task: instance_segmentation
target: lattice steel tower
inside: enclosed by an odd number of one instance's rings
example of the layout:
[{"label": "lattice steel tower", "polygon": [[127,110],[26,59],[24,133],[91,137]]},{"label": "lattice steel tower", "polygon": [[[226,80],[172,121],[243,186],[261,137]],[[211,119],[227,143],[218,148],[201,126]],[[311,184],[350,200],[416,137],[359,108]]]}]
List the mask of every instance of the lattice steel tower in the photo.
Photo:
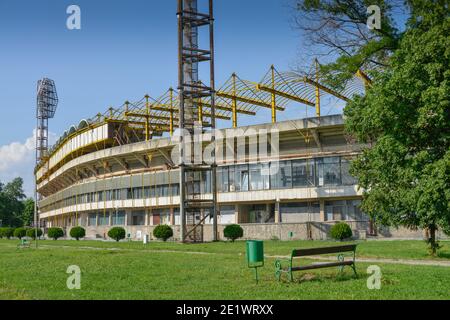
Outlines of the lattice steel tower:
[{"label": "lattice steel tower", "polygon": [[[214,35],[213,0],[203,0],[208,12],[200,12],[198,0],[178,0],[178,14],[179,75],[180,113],[179,126],[181,134],[180,147],[180,227],[181,241],[203,241],[203,223],[208,217],[213,218],[213,240],[217,241],[217,208],[216,171],[215,154],[212,155],[213,161],[208,163],[194,155],[196,148],[202,150],[202,142],[194,142],[194,132],[202,132],[209,127],[214,133],[215,125],[215,95],[214,72]],[[210,79],[208,85],[199,80],[199,63],[204,63],[205,67],[209,64]],[[204,98],[210,100],[211,114],[209,123],[203,121],[201,102]],[[199,39],[209,41],[208,48],[200,48]],[[210,142],[214,143],[214,134]]]},{"label": "lattice steel tower", "polygon": [[58,103],[58,98],[54,81],[46,78],[42,78],[44,79],[38,81],[37,86],[37,111],[36,116],[37,120],[36,143],[36,162],[39,163],[48,156],[48,119],[53,118],[55,114]]}]

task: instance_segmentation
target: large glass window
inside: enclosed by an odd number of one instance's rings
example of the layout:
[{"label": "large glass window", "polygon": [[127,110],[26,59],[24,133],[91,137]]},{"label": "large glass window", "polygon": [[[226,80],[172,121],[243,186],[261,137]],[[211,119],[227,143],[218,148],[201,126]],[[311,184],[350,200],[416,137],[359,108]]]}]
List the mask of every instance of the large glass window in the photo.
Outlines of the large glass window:
[{"label": "large glass window", "polygon": [[133,188],[133,199],[142,199],[143,197],[143,188],[141,187],[136,187],[138,188]]},{"label": "large glass window", "polygon": [[291,223],[305,222],[312,221],[320,221],[320,206],[319,202],[296,202],[294,203],[284,203],[280,204],[281,218],[282,222]]},{"label": "large glass window", "polygon": [[228,169],[229,173],[229,191],[232,192],[236,191],[235,174],[235,168],[234,166],[230,166]]},{"label": "large glass window", "polygon": [[263,182],[261,172],[261,164],[251,164],[249,168],[250,174],[250,190],[262,190],[263,188]]},{"label": "large glass window", "polygon": [[348,159],[342,158],[341,159],[341,164],[342,184],[345,185],[353,185],[357,184],[357,179],[351,175],[350,174],[349,172],[350,168],[350,162]]},{"label": "large glass window", "polygon": [[320,158],[316,159],[318,173],[317,171],[317,186],[334,185],[338,185],[341,183],[340,164],[340,157],[330,157],[326,158]]},{"label": "large glass window", "polygon": [[271,189],[277,189],[292,188],[292,176],[291,161],[281,161],[277,162],[272,162],[270,167],[271,177]]},{"label": "large glass window", "polygon": [[98,215],[98,225],[101,226],[105,226],[109,225],[109,212],[103,213],[105,212],[100,212]]},{"label": "large glass window", "polygon": [[96,221],[97,215],[94,213],[89,213],[88,218],[88,225],[91,226],[96,226]]},{"label": "large glass window", "polygon": [[235,177],[236,191],[248,191],[249,176],[248,165],[239,165],[235,167]]},{"label": "large glass window", "polygon": [[131,214],[131,224],[129,225],[136,226],[145,225],[145,211],[133,211]]},{"label": "large glass window", "polygon": [[314,181],[315,172],[314,159],[308,159],[306,160],[298,160],[292,161],[292,173],[293,187],[300,187],[313,186],[315,182]]},{"label": "large glass window", "polygon": [[111,217],[112,219],[112,225],[125,225],[125,211],[116,211],[114,212],[113,212]]}]

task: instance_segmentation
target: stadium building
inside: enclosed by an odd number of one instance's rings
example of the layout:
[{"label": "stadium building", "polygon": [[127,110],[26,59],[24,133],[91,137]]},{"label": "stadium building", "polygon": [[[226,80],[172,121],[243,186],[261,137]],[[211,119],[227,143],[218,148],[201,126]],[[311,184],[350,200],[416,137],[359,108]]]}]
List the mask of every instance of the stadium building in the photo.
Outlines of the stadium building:
[{"label": "stadium building", "polygon": [[[231,120],[231,128],[220,129],[216,135],[225,137],[216,141],[218,224],[218,238],[223,239],[223,227],[236,222],[244,227],[244,238],[263,239],[325,239],[329,237],[329,228],[339,220],[350,223],[356,237],[363,238],[370,236],[415,236],[403,230],[376,229],[360,208],[362,193],[355,180],[349,173],[349,162],[362,148],[344,133],[344,120],[342,115],[320,116],[320,103],[329,96],[342,102],[349,101],[351,96],[364,90],[365,77],[360,75],[341,92],[335,92],[316,80],[290,73],[280,73],[272,66],[268,78],[255,85],[234,75],[217,91],[216,117],[224,121]],[[130,239],[140,239],[146,235],[152,235],[152,229],[159,224],[172,225],[175,232],[174,238],[179,240],[180,224],[180,170],[176,160],[176,154],[180,143],[177,135],[179,99],[175,90],[170,89],[161,98],[153,99],[148,96],[136,103],[127,102],[117,109],[111,108],[105,113],[71,127],[48,152],[36,168],[36,182],[40,200],[38,204],[40,221],[45,227],[60,226],[68,232],[72,226],[85,226],[89,238],[105,238],[110,226],[124,226]],[[198,227],[190,236],[191,240],[212,241],[212,217],[204,209],[198,212],[185,223]],[[211,113],[211,102],[198,99],[196,117],[203,134],[198,143],[201,153],[207,151],[210,133],[207,129]],[[316,107],[316,116],[277,122],[277,114],[292,107],[292,102]],[[211,171],[199,172],[194,177],[193,185],[200,197],[207,199],[211,194]],[[271,123],[237,126],[238,116],[253,117],[260,109],[271,109],[272,118]]]}]

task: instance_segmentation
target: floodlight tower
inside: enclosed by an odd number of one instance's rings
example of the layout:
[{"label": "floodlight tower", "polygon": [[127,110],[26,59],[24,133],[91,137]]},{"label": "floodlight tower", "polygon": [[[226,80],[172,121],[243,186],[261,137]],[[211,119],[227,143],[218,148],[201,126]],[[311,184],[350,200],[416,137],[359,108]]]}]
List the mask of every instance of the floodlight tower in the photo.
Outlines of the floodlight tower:
[{"label": "floodlight tower", "polygon": [[[48,119],[53,118],[55,114],[58,103],[58,98],[54,81],[48,78],[44,78],[38,81],[37,86],[37,96],[36,117],[37,121],[36,134],[36,165],[40,164],[40,162],[48,158]],[[35,197],[34,218],[36,241],[36,248],[37,246],[37,234],[39,218],[38,215],[38,208],[37,204],[38,200],[37,183],[35,184]],[[35,181],[36,183],[36,176]]]},{"label": "floodlight tower", "polygon": [[[189,235],[196,241],[196,229],[201,226],[208,216],[213,218],[213,241],[217,240],[217,208],[216,173],[216,164],[214,150],[212,155],[213,159],[207,163],[202,159],[198,160],[194,154],[196,149],[194,145],[194,132],[203,132],[204,127],[209,127],[211,131],[211,143],[215,144],[214,131],[216,126],[215,119],[215,92],[214,69],[214,35],[213,0],[177,0],[178,6],[178,38],[179,82],[180,108],[179,112],[180,144],[180,234],[181,241],[186,241]],[[204,99],[210,100],[211,112],[209,124],[203,121],[201,107],[198,102]],[[199,63],[206,63],[205,67],[209,69],[210,76],[207,81],[200,81],[199,76]],[[202,190],[201,185],[211,184],[211,197],[207,198]],[[208,42],[202,49],[199,39],[204,39]],[[199,5],[200,1],[206,8],[203,13]],[[209,174],[211,180],[203,179]],[[199,36],[199,32],[204,32],[204,37]]]}]

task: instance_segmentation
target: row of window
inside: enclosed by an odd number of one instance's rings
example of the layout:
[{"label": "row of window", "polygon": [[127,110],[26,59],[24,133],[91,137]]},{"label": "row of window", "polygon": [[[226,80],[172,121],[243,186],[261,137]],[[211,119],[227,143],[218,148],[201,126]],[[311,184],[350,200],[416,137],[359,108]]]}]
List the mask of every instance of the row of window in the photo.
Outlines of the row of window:
[{"label": "row of window", "polygon": [[284,161],[268,163],[238,165],[218,168],[218,192],[225,192],[245,191],[278,189],[319,186],[353,185],[357,183],[356,179],[349,174],[349,161],[342,157],[329,157],[323,158]]},{"label": "row of window", "polygon": [[[237,165],[218,167],[217,172],[217,180],[218,192],[234,192],[279,189],[321,186],[353,185],[358,182],[349,174],[349,161],[343,157],[328,157],[326,158],[318,158],[298,160],[292,160],[266,163]],[[161,185],[109,190],[82,194],[77,196],[73,196],[54,203],[42,209],[44,211],[54,210],[59,208],[81,204],[118,200],[144,199],[175,196],[179,196],[179,183]],[[189,186],[188,194],[211,193],[211,177],[210,172],[195,172],[189,180],[193,182]]]}]

